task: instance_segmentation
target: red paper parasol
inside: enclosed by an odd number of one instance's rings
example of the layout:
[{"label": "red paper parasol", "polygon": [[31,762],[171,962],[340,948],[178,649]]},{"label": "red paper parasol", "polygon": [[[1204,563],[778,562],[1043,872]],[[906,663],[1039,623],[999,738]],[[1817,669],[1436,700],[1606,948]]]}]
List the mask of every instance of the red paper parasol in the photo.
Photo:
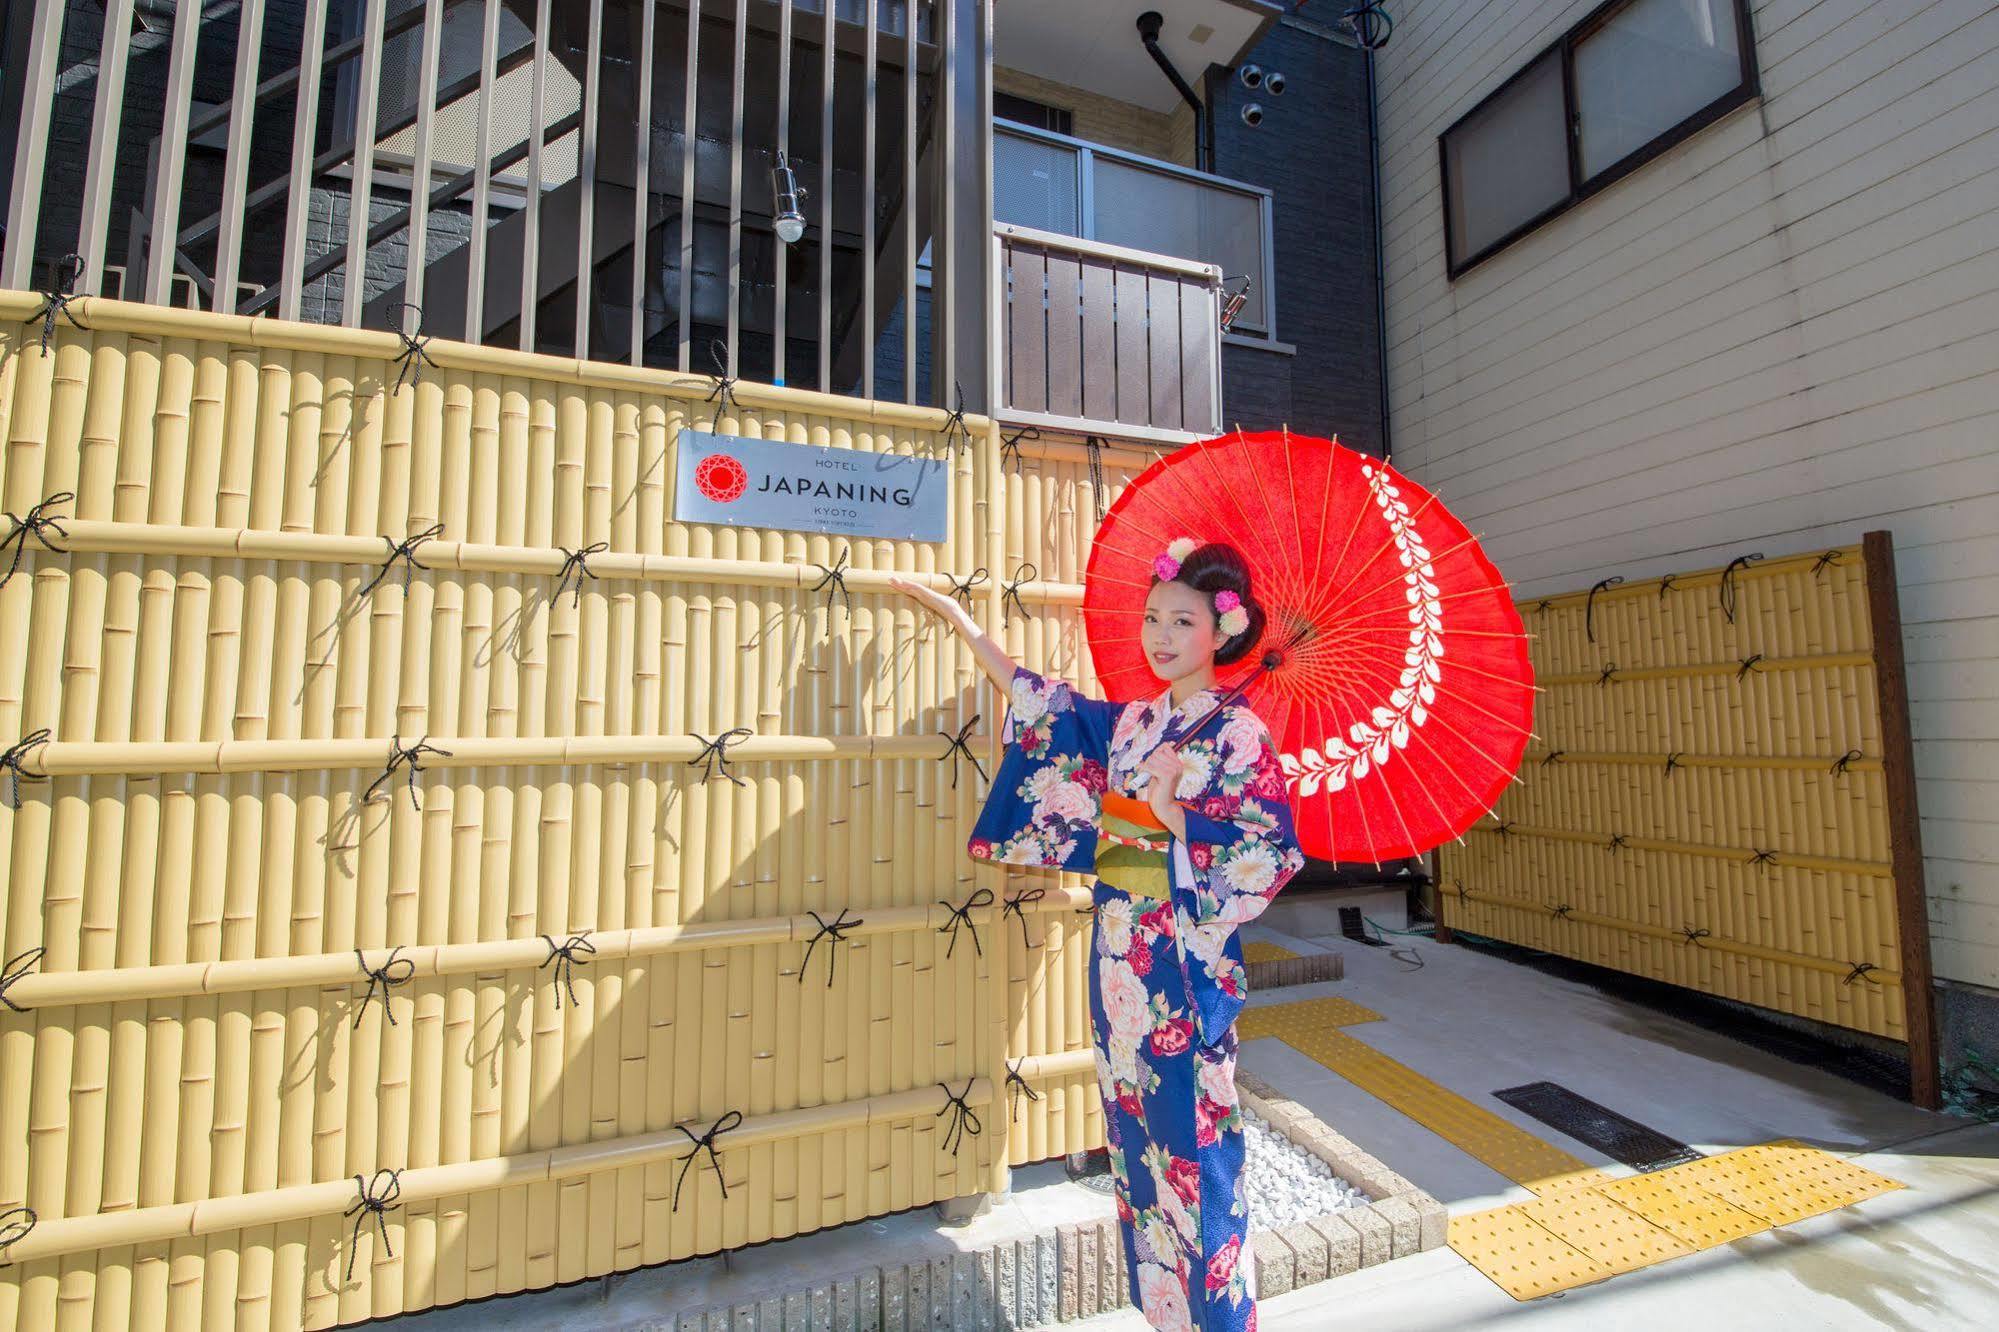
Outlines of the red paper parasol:
[{"label": "red paper parasol", "polygon": [[1113,699],[1149,698],[1162,687],[1145,659],[1138,632],[1154,559],[1176,538],[1228,543],[1244,554],[1269,622],[1250,657],[1221,673],[1223,687],[1237,688],[1270,729],[1288,778],[1299,838],[1306,853],[1325,860],[1380,862],[1421,853],[1462,833],[1491,808],[1517,769],[1532,724],[1533,688],[1527,641],[1504,582],[1466,528],[1435,497],[1385,464],[1329,441],[1285,433],[1233,434],[1187,446],[1148,467],[1112,506],[1097,534],[1087,571],[1084,616],[1092,655],[1106,693]]}]

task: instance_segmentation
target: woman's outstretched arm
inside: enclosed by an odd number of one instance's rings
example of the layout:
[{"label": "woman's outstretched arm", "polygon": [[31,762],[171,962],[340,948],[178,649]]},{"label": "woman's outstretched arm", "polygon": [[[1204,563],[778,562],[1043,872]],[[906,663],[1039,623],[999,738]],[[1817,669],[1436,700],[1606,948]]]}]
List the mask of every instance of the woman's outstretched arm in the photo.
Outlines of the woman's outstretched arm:
[{"label": "woman's outstretched arm", "polygon": [[951,597],[901,578],[892,578],[889,585],[915,600],[942,619],[968,643],[980,668],[1005,695],[1011,690],[1017,665],[996,642],[982,631],[961,604]]}]

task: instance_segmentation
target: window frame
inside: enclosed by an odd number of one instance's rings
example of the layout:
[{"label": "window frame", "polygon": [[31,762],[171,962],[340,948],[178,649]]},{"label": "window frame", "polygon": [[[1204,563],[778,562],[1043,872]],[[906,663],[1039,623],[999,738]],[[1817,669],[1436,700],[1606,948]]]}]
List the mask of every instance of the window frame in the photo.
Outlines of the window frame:
[{"label": "window frame", "polygon": [[[1740,58],[1740,78],[1737,85],[1589,178],[1583,177],[1575,69],[1575,49],[1606,26],[1618,13],[1640,0],[1606,0],[1591,13],[1526,60],[1506,80],[1443,131],[1437,141],[1448,281],[1453,281],[1562,214],[1642,168],[1646,164],[1762,94],[1748,0],[1732,0]],[[1566,196],[1466,258],[1455,254],[1451,223],[1454,200],[1451,187],[1448,141],[1552,54],[1557,56],[1562,84],[1569,189]]]}]

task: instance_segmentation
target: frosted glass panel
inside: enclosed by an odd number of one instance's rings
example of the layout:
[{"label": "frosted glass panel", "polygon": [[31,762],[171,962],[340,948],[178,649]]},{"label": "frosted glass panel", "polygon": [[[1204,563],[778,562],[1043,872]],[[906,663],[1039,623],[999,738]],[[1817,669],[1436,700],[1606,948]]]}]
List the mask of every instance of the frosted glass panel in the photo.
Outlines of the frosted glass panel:
[{"label": "frosted glass panel", "polygon": [[1263,285],[1261,208],[1257,197],[1226,190],[1099,156],[1096,161],[1094,187],[1095,239],[1140,250],[1217,264],[1227,278],[1247,274],[1252,283],[1249,299],[1235,323],[1240,330],[1267,331]]},{"label": "frosted glass panel", "polygon": [[1075,235],[1081,235],[1077,174],[1077,151],[1062,146],[1002,133],[994,134],[994,214],[997,222]]},{"label": "frosted glass panel", "polygon": [[1569,193],[1563,90],[1559,52],[1550,52],[1501,95],[1445,137],[1445,163],[1450,189],[1452,251],[1459,263],[1565,199]]},{"label": "frosted glass panel", "polygon": [[1575,48],[1575,78],[1581,126],[1581,164],[1585,180],[1612,166],[1742,83],[1741,57],[1733,0],[1636,0]]}]

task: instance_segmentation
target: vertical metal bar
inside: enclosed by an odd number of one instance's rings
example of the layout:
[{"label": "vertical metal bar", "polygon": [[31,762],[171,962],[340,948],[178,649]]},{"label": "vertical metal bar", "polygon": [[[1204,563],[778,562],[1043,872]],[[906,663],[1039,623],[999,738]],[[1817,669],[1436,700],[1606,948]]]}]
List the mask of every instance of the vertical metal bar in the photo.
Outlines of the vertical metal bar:
[{"label": "vertical metal bar", "polygon": [[542,186],[543,129],[546,124],[546,77],[551,23],[550,0],[538,0],[534,43],[526,203],[523,227],[522,286],[519,320],[521,350],[534,351],[540,284],[540,221]]},{"label": "vertical metal bar", "polygon": [[242,235],[247,220],[244,215],[246,187],[256,109],[256,95],[264,14],[264,0],[247,0],[240,9],[237,54],[220,211],[211,306],[216,312],[233,312],[240,264]]},{"label": "vertical metal bar", "polygon": [[[153,185],[154,192],[148,226],[150,239],[143,299],[151,304],[170,304],[181,191],[184,173],[197,42],[202,21],[201,0],[191,0],[177,8]],[[20,286],[10,279],[0,285]]]},{"label": "vertical metal bar", "polygon": [[877,121],[879,0],[866,0],[864,111],[864,165],[861,182],[863,223],[862,288],[862,319],[858,334],[862,340],[862,397],[872,399],[875,395],[874,380],[876,221]]},{"label": "vertical metal bar", "polygon": [[[685,105],[683,113],[678,370],[688,372],[691,368],[691,325],[694,288],[694,236],[693,225],[696,201],[698,141],[696,118],[698,106],[700,4],[690,2],[688,8],[685,73]],[[827,0],[829,16],[832,0]]]},{"label": "vertical metal bar", "polygon": [[103,265],[110,213],[112,177],[115,173],[125,89],[133,0],[107,0],[83,196],[82,219],[77,252],[84,262],[85,290],[102,291]]},{"label": "vertical metal bar", "polygon": [[407,303],[417,309],[402,311],[404,318],[415,322],[405,331],[415,332],[414,324],[420,323],[427,261],[427,233],[432,171],[431,131],[439,78],[443,0],[427,0],[421,40],[418,95],[411,174],[412,193],[406,250],[405,289]]},{"label": "vertical metal bar", "polygon": [[305,26],[299,70],[299,87],[295,106],[291,180],[286,202],[286,218],[278,313],[281,319],[298,320],[301,314],[305,233],[317,136],[317,118],[325,40],[326,0],[308,0],[305,12]]},{"label": "vertical metal bar", "polygon": [[640,18],[635,140],[635,202],[632,259],[630,361],[635,367],[644,365],[645,319],[645,295],[647,286],[651,180],[652,115],[655,30],[655,0],[637,0]]},{"label": "vertical metal bar", "polygon": [[734,377],[738,369],[741,301],[743,146],[745,115],[746,42],[748,22],[747,0],[737,0],[734,34],[732,86],[731,171],[729,226],[729,250],[727,290],[729,303],[727,323],[727,374]]},{"label": "vertical metal bar", "polygon": [[1078,190],[1078,235],[1086,240],[1096,238],[1095,189],[1095,153],[1085,146],[1077,152],[1076,159]]},{"label": "vertical metal bar", "polygon": [[821,0],[823,8],[822,57],[821,171],[820,286],[818,343],[819,355],[819,391],[831,392],[831,350],[832,262],[835,228],[833,151],[835,112],[835,16],[836,0]]},{"label": "vertical metal bar", "polygon": [[[0,272],[0,286],[24,291],[32,286],[37,227],[42,206],[42,180],[53,101],[52,94],[66,5],[45,2],[37,7],[26,66],[26,78],[22,93],[13,182],[8,205],[4,270]],[[167,240],[171,253],[171,232]]]},{"label": "vertical metal bar", "polygon": [[385,0],[368,0],[356,105],[355,152],[351,168],[347,252],[343,273],[343,326],[358,327],[364,300],[367,240],[370,225],[379,86],[384,42]]},{"label": "vertical metal bar", "polygon": [[955,301],[958,294],[958,247],[954,224],[957,217],[956,142],[958,119],[954,104],[959,42],[970,35],[959,31],[957,0],[940,0],[934,34],[939,54],[937,80],[938,113],[937,124],[942,148],[938,156],[944,180],[938,230],[941,242],[933,253],[933,294],[941,297],[944,310],[943,331],[932,382],[940,397],[956,379],[956,341],[953,323]]},{"label": "vertical metal bar", "polygon": [[590,318],[594,303],[594,209],[597,172],[599,105],[602,94],[602,24],[603,0],[589,0],[586,69],[578,159],[579,210],[578,261],[575,288],[574,341],[576,357],[587,360],[590,353]]},{"label": "vertical metal bar", "polygon": [[[904,213],[905,250],[904,317],[904,402],[913,404],[916,400],[917,370],[916,338],[918,290],[916,281],[918,252],[917,107],[917,84],[919,68],[917,11],[919,0],[905,0],[904,19],[906,31],[904,123],[905,162]],[[942,400],[948,401],[948,385],[933,380],[933,392]]]},{"label": "vertical metal bar", "polygon": [[481,49],[481,73],[477,104],[477,126],[463,338],[475,344],[484,342],[484,294],[486,281],[493,147],[491,140],[492,101],[496,77],[501,0],[486,0]]},{"label": "vertical metal bar", "polygon": [[[789,125],[791,98],[792,0],[781,0],[779,30],[779,62],[776,143],[777,162],[788,165]],[[780,240],[775,241],[773,383],[782,386],[786,378],[787,309],[787,280],[786,245]],[[773,177],[773,231],[775,235],[775,177]]]}]

